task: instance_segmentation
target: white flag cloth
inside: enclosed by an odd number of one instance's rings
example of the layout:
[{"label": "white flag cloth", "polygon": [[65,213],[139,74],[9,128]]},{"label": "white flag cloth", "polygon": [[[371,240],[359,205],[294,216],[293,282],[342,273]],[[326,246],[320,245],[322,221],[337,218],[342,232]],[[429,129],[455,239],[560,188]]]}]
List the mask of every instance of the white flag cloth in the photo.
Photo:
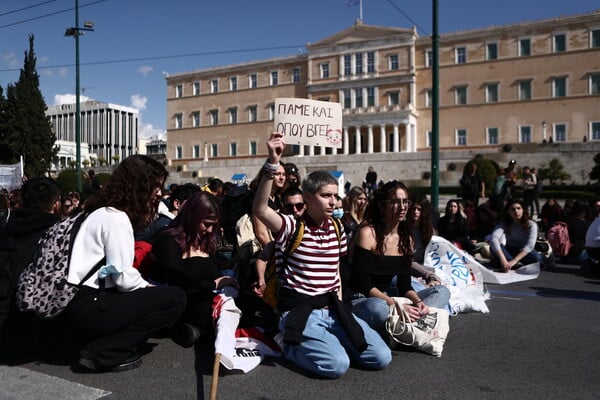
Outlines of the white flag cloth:
[{"label": "white flag cloth", "polygon": [[426,247],[424,265],[435,269],[435,273],[442,280],[442,284],[446,286],[450,291],[451,295],[450,300],[450,304],[453,314],[457,314],[463,312],[476,311],[488,314],[489,310],[485,302],[491,297],[484,287],[484,283],[481,268],[485,268],[466,252],[458,248],[444,238],[434,235]]},{"label": "white flag cloth", "polygon": [[265,338],[262,331],[258,328],[242,329],[237,329],[241,315],[241,312],[235,303],[234,298],[237,294],[230,291],[216,295],[213,301],[213,322],[215,326],[215,353],[221,353],[220,363],[229,370],[237,370],[247,373],[255,368],[268,356],[280,357],[280,350],[274,342]]},{"label": "white flag cloth", "polygon": [[484,282],[495,284],[505,284],[522,281],[535,279],[539,277],[540,271],[540,262],[533,263],[523,266],[517,269],[506,272],[496,272],[481,266],[481,270]]}]

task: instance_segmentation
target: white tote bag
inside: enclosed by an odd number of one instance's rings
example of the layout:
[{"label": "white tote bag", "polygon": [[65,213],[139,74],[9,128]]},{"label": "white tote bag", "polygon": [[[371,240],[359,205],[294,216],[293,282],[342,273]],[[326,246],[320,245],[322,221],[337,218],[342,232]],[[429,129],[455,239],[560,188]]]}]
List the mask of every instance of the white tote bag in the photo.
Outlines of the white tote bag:
[{"label": "white tote bag", "polygon": [[417,321],[411,322],[408,314],[404,309],[403,305],[413,303],[410,299],[402,297],[393,297],[395,304],[390,306],[389,316],[386,321],[386,330],[392,339],[398,343],[413,347],[426,353],[441,357],[445,341],[449,331],[449,315],[447,311],[439,308],[429,307],[429,313],[423,316]]}]

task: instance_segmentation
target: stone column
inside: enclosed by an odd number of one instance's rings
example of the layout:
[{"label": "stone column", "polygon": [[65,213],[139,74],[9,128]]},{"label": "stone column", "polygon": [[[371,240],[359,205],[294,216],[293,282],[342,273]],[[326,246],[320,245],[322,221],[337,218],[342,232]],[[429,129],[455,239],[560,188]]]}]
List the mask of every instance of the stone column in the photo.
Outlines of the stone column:
[{"label": "stone column", "polygon": [[368,154],[372,154],[373,152],[373,140],[374,142],[373,135],[373,127],[372,125],[368,125],[368,133],[367,142],[368,140],[367,147],[367,152]]},{"label": "stone column", "polygon": [[394,123],[393,128],[393,152],[397,153],[397,151],[398,153],[400,148],[399,143],[399,128],[397,123]]},{"label": "stone column", "polygon": [[385,124],[381,124],[380,127],[380,153],[386,153],[387,151],[387,135],[386,131]]},{"label": "stone column", "polygon": [[357,126],[355,130],[355,141],[356,145],[355,154],[361,154],[361,141],[360,126]]},{"label": "stone column", "polygon": [[343,154],[348,155],[349,153],[349,144],[350,146],[349,140],[349,136],[348,127],[345,127],[343,131]]}]

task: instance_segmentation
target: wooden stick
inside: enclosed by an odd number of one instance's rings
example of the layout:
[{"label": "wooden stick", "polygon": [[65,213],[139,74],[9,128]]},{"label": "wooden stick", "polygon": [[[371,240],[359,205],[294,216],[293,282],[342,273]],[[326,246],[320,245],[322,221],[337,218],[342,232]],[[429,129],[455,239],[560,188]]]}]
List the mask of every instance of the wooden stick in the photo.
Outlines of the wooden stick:
[{"label": "wooden stick", "polygon": [[219,372],[221,353],[215,353],[215,357],[211,382],[210,395],[209,400],[216,400],[217,388],[218,384]]}]

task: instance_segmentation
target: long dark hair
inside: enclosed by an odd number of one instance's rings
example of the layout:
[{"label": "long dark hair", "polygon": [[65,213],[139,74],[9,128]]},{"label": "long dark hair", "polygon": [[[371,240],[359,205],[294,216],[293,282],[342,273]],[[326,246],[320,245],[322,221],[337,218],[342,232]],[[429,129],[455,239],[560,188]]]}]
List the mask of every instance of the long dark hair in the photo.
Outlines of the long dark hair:
[{"label": "long dark hair", "polygon": [[523,231],[528,231],[529,227],[529,216],[523,200],[519,198],[512,198],[506,205],[504,211],[503,220],[505,227],[505,229],[509,230],[511,225],[514,223],[509,211],[513,204],[519,204],[523,209],[523,214],[518,223],[521,227]]},{"label": "long dark hair", "polygon": [[[385,217],[384,212],[385,206],[385,202],[393,197],[398,189],[404,190],[408,198],[409,193],[408,189],[404,183],[399,181],[390,181],[376,191],[373,198],[369,202],[365,214],[365,219],[361,225],[372,225],[374,229],[377,243],[376,248],[376,253],[382,256],[384,252],[385,222]],[[412,257],[413,251],[409,228],[406,219],[398,224],[397,232],[399,236],[398,249],[399,253],[406,257]]]},{"label": "long dark hair", "polygon": [[211,255],[215,254],[217,247],[217,240],[219,229],[219,222],[213,229],[210,235],[199,235],[199,226],[205,219],[216,219],[218,222],[220,218],[220,208],[216,197],[209,193],[202,191],[194,194],[186,200],[182,208],[175,219],[169,224],[166,230],[174,239],[178,244],[184,253],[189,251],[193,248],[199,249]]},{"label": "long dark hair", "polygon": [[[409,226],[409,232],[412,232],[413,228],[417,228],[419,232],[422,242],[425,246],[430,240],[434,233],[434,227],[432,219],[432,209],[430,201],[424,196],[421,195],[414,198],[412,201],[407,214],[407,222]],[[416,223],[414,220],[415,207],[421,206],[420,220]]]},{"label": "long dark hair", "polygon": [[162,188],[168,175],[167,171],[161,163],[147,156],[141,155],[132,155],[121,162],[112,174],[110,179],[102,189],[86,201],[85,210],[90,212],[103,207],[113,207],[126,213],[135,231],[142,229],[152,221],[156,214],[159,202],[156,191]]}]

